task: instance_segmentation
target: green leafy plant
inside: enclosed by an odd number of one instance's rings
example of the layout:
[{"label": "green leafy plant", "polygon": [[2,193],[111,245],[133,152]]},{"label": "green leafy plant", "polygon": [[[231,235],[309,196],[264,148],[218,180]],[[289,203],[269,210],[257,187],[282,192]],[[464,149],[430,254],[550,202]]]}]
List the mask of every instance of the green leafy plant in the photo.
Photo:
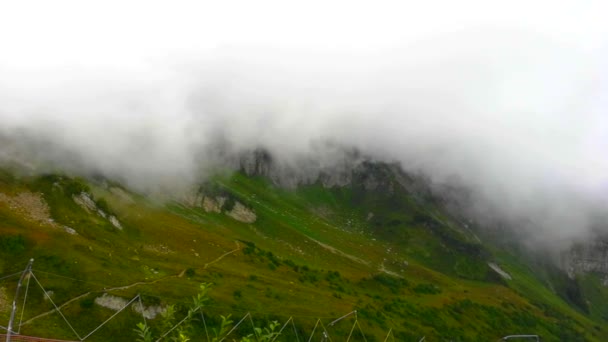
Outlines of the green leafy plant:
[{"label": "green leafy plant", "polygon": [[170,329],[174,324],[175,318],[175,305],[168,305],[166,308],[161,314],[162,319],[161,324],[161,329],[162,331],[166,331]]},{"label": "green leafy plant", "polygon": [[214,336],[211,341],[214,342],[218,342],[221,338],[223,336],[228,332],[228,327],[234,322],[230,319],[231,315],[225,316],[221,315],[221,322],[219,328],[213,328],[212,331],[214,335]]},{"label": "green leafy plant", "polygon": [[275,331],[279,326],[280,325],[278,321],[274,321],[270,322],[268,327],[265,327],[262,329],[256,327],[254,330],[258,336],[258,341],[261,342],[268,342],[274,340],[279,334],[279,332]]},{"label": "green leafy plant", "polygon": [[152,342],[153,340],[152,333],[149,326],[148,327],[146,323],[142,322],[141,322],[137,324],[135,329],[133,329],[136,333],[138,337],[136,341],[139,342]]},{"label": "green leafy plant", "polygon": [[185,328],[180,328],[175,336],[173,336],[171,340],[174,342],[186,342],[190,341],[190,337],[188,336],[187,329]]}]

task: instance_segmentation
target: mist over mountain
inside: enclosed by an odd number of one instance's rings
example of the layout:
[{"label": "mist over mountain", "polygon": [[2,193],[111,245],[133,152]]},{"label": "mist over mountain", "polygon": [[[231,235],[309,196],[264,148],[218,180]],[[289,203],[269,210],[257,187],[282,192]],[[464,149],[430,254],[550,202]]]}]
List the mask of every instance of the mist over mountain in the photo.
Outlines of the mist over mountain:
[{"label": "mist over mountain", "polygon": [[[60,170],[77,173],[99,173],[121,180],[137,190],[150,190],[158,186],[182,188],[200,181],[215,169],[234,165],[234,157],[260,148],[268,152],[277,166],[311,182],[328,170],[343,170],[359,161],[346,151],[356,151],[372,160],[399,163],[406,172],[424,175],[433,185],[456,185],[471,191],[467,209],[479,218],[498,216],[507,221],[528,223],[514,228],[528,232],[532,238],[555,246],[586,237],[594,230],[604,231],[608,166],[606,157],[608,118],[605,114],[607,82],[605,26],[592,19],[600,12],[595,4],[574,11],[570,6],[559,6],[549,16],[539,7],[528,8],[521,17],[518,4],[506,11],[491,11],[479,17],[469,15],[466,6],[455,11],[465,24],[461,27],[456,19],[437,18],[434,23],[420,23],[415,13],[403,13],[388,24],[382,23],[380,14],[356,6],[339,29],[330,25],[339,7],[330,6],[308,33],[294,11],[278,19],[257,8],[247,19],[238,14],[236,19],[252,24],[252,33],[230,31],[229,24],[203,20],[227,8],[199,9],[204,17],[177,25],[173,13],[167,13],[168,26],[160,30],[148,17],[134,30],[127,25],[141,7],[128,8],[116,15],[119,22],[106,33],[98,29],[100,22],[87,23],[86,16],[66,19],[56,8],[49,17],[69,20],[64,26],[50,25],[49,32],[23,32],[33,39],[29,48],[7,38],[9,52],[0,59],[0,161],[6,165],[23,165],[37,172]],[[575,28],[566,34],[555,26],[565,19]],[[155,16],[161,15],[162,9],[150,6]],[[365,19],[374,28],[360,28]],[[76,26],[85,33],[73,33]],[[502,16],[520,21],[500,20]],[[10,20],[8,24],[25,27]]]}]

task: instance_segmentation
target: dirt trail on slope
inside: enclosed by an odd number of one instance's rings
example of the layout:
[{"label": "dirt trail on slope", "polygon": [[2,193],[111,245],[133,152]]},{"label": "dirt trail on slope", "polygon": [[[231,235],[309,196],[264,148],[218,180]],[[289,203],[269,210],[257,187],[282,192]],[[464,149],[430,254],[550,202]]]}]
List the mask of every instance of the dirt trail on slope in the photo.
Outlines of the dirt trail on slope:
[{"label": "dirt trail on slope", "polygon": [[240,250],[241,248],[238,242],[236,241],[235,240],[236,248],[236,249],[230,251],[222,255],[216,259],[210,262],[205,264],[203,268],[206,269],[211,265],[218,262],[223,259],[223,258]]},{"label": "dirt trail on slope", "polygon": [[362,259],[346,253],[329,245],[323,243],[319,241],[312,238],[308,237],[309,239],[324,248],[335,254],[342,256],[351,260],[358,263],[369,266],[369,262],[366,261]]}]

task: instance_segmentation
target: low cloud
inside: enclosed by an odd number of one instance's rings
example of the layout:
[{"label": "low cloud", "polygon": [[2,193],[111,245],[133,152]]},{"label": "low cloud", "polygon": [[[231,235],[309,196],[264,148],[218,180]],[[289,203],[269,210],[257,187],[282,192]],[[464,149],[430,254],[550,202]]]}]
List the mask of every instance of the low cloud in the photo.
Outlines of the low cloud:
[{"label": "low cloud", "polygon": [[[190,27],[181,27],[167,36],[181,35],[176,46],[161,48],[171,40],[157,31],[159,42],[145,35],[145,48],[130,50],[123,59],[112,44],[106,59],[74,49],[81,62],[52,51],[48,60],[42,55],[21,60],[14,50],[0,60],[0,139],[0,159],[5,163],[24,163],[40,170],[61,169],[76,172],[100,172],[123,180],[139,189],[195,182],[220,163],[217,151],[220,147],[231,154],[262,147],[283,163],[295,165],[303,158],[315,158],[325,165],[333,164],[336,151],[323,148],[325,142],[355,148],[380,160],[400,162],[406,171],[423,173],[436,184],[455,181],[472,191],[474,213],[497,215],[519,222],[527,221],[537,239],[549,237],[552,244],[579,238],[598,228],[598,218],[603,216],[608,185],[608,161],[604,156],[608,141],[606,49],[599,28],[593,24],[594,7],[579,16],[577,30],[562,35],[555,23],[566,16],[568,9],[560,8],[564,17],[547,18],[545,26],[487,24],[492,20],[468,18],[471,25],[461,28],[454,22],[434,28],[422,24],[381,26],[380,31],[363,31],[350,22],[356,36],[327,28],[329,39],[320,33],[301,44],[285,35],[259,40],[232,31],[202,47]],[[283,19],[287,31],[303,39],[307,34]],[[540,11],[522,16],[540,20]],[[84,46],[100,48],[89,40]],[[209,33],[200,40],[210,42]]]}]

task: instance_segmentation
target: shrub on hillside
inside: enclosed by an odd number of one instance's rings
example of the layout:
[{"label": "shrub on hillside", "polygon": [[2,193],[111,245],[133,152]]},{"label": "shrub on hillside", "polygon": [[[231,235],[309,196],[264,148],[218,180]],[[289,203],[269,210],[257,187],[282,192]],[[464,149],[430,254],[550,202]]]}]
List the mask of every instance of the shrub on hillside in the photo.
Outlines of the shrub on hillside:
[{"label": "shrub on hillside", "polygon": [[435,285],[431,284],[427,284],[423,283],[424,284],[419,284],[414,287],[413,291],[419,294],[438,294],[442,292],[440,288]]},{"label": "shrub on hillside", "polygon": [[26,242],[25,238],[21,235],[4,235],[0,237],[0,253],[11,255],[15,255],[19,254],[24,251],[26,246]]}]

